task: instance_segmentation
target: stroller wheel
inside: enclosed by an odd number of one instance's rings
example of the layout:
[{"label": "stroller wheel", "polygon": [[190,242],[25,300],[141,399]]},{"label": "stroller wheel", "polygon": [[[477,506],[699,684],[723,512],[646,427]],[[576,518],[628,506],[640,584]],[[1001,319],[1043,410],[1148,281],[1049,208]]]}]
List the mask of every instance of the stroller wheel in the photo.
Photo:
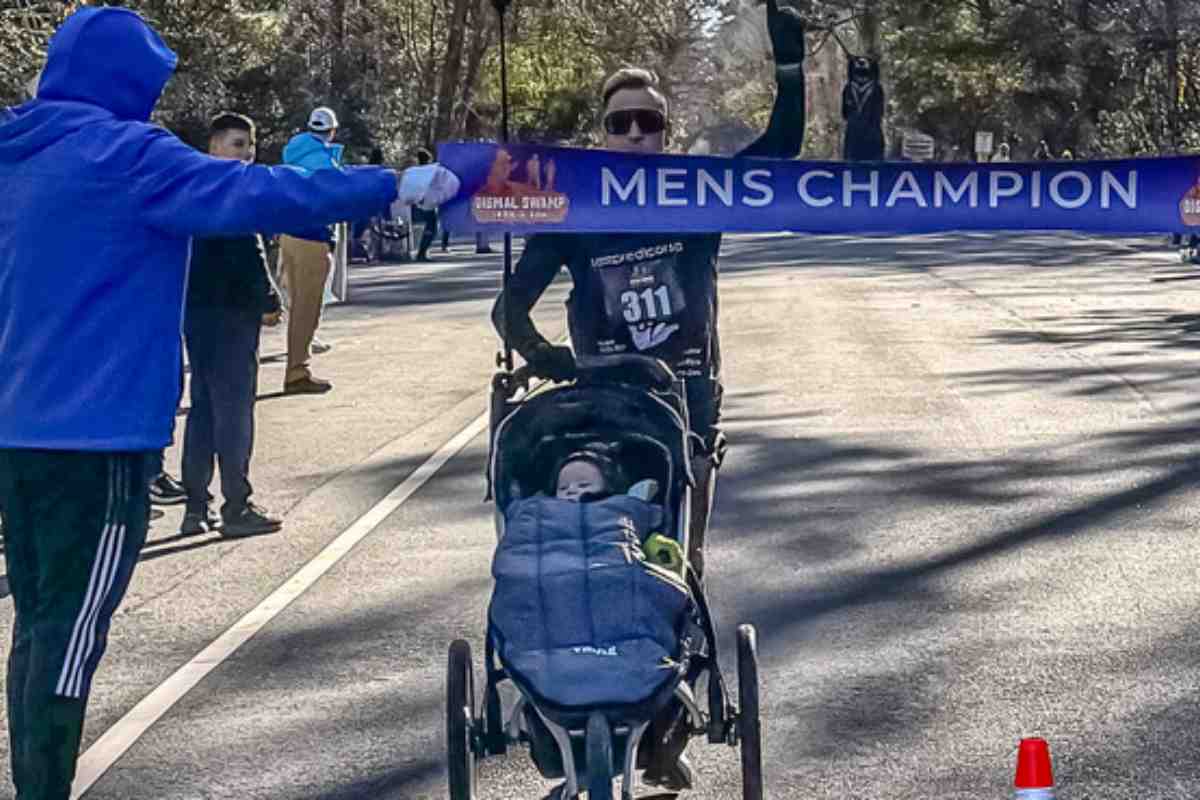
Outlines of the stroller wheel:
[{"label": "stroller wheel", "polygon": [[606,717],[601,712],[593,712],[589,717],[586,729],[586,743],[587,787],[589,800],[613,800],[613,748],[611,728]]},{"label": "stroller wheel", "polygon": [[739,688],[739,710],[737,718],[737,726],[741,755],[743,792],[743,800],[763,800],[762,756],[756,631],[753,625],[745,624],[737,628],[737,645]]},{"label": "stroller wheel", "polygon": [[473,668],[470,646],[466,641],[456,640],[450,645],[448,662],[446,724],[450,800],[474,800],[476,780],[476,753],[474,745],[475,711]]}]

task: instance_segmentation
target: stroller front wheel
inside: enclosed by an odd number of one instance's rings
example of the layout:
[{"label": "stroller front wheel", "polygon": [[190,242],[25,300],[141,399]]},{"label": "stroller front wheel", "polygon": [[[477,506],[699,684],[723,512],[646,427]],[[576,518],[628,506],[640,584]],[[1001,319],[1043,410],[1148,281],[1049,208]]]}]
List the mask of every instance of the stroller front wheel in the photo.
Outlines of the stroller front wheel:
[{"label": "stroller front wheel", "polygon": [[446,723],[450,800],[474,800],[476,781],[475,706],[473,668],[470,645],[466,641],[456,640],[450,645],[448,661]]},{"label": "stroller front wheel", "polygon": [[753,625],[746,624],[738,627],[737,638],[739,710],[737,717],[737,728],[741,757],[743,792],[743,800],[763,800],[762,751],[756,630]]},{"label": "stroller front wheel", "polygon": [[593,712],[589,717],[586,729],[586,756],[588,800],[613,800],[612,788],[613,780],[613,746],[611,729],[606,717],[601,712]]}]

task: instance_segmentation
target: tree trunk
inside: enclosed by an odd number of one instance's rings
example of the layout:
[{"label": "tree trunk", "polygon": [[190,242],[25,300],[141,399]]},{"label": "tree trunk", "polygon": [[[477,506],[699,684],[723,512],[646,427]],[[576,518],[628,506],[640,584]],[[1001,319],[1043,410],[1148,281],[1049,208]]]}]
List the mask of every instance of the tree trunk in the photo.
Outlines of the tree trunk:
[{"label": "tree trunk", "polygon": [[438,3],[431,3],[430,10],[427,46],[422,65],[422,77],[420,91],[420,107],[426,110],[424,117],[425,122],[422,136],[425,147],[432,148],[434,141],[434,132],[436,92],[435,82],[437,77],[437,31]]},{"label": "tree trunk", "polygon": [[[995,17],[995,11],[992,4],[992,0],[978,0],[978,7],[980,26],[985,35],[990,35]],[[1088,1],[1084,0],[1085,4]]]},{"label": "tree trunk", "polygon": [[472,113],[472,105],[479,82],[482,63],[491,42],[495,21],[488,0],[475,0],[472,10],[472,34],[467,54],[465,73],[463,77],[460,108],[454,119],[452,134],[456,136],[464,135],[468,115]]},{"label": "tree trunk", "polygon": [[864,0],[862,15],[859,20],[858,27],[864,48],[867,54],[878,58],[882,56],[881,35],[881,12],[879,0]]},{"label": "tree trunk", "polygon": [[459,80],[462,70],[463,47],[468,7],[468,0],[453,0],[448,22],[449,26],[447,43],[441,73],[440,87],[438,92],[433,136],[434,142],[446,139],[451,131],[452,119]]},{"label": "tree trunk", "polygon": [[1181,88],[1179,54],[1180,29],[1179,18],[1179,0],[1164,0],[1166,36],[1168,37],[1166,58],[1168,102],[1168,152],[1177,152],[1181,144]]},{"label": "tree trunk", "polygon": [[344,97],[347,89],[346,82],[348,71],[346,67],[345,46],[346,33],[345,18],[345,0],[330,0],[330,33],[331,43],[329,84],[330,101]]}]

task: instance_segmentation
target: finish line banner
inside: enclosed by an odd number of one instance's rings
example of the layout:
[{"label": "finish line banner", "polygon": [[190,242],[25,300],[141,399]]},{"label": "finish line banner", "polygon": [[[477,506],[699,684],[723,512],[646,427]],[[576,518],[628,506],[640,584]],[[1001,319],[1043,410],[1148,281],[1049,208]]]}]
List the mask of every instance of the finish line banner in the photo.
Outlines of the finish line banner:
[{"label": "finish line banner", "polygon": [[1200,157],[990,164],[951,164],[892,162],[855,163],[633,154],[602,150],[452,142],[438,147],[439,162],[456,172],[463,184],[458,197],[440,209],[445,226],[456,233],[495,232],[774,232],[911,234],[945,231],[1021,230],[1067,230],[1101,233],[1148,234],[1200,232]]}]

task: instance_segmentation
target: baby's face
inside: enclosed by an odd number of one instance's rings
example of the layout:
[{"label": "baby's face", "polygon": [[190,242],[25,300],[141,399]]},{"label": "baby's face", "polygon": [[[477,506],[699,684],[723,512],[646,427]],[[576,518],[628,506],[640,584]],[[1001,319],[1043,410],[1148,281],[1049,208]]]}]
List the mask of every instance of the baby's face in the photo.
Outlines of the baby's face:
[{"label": "baby's face", "polygon": [[590,461],[582,460],[569,462],[561,468],[558,479],[556,494],[557,498],[577,502],[586,494],[603,493],[606,489],[604,478],[598,467]]}]

